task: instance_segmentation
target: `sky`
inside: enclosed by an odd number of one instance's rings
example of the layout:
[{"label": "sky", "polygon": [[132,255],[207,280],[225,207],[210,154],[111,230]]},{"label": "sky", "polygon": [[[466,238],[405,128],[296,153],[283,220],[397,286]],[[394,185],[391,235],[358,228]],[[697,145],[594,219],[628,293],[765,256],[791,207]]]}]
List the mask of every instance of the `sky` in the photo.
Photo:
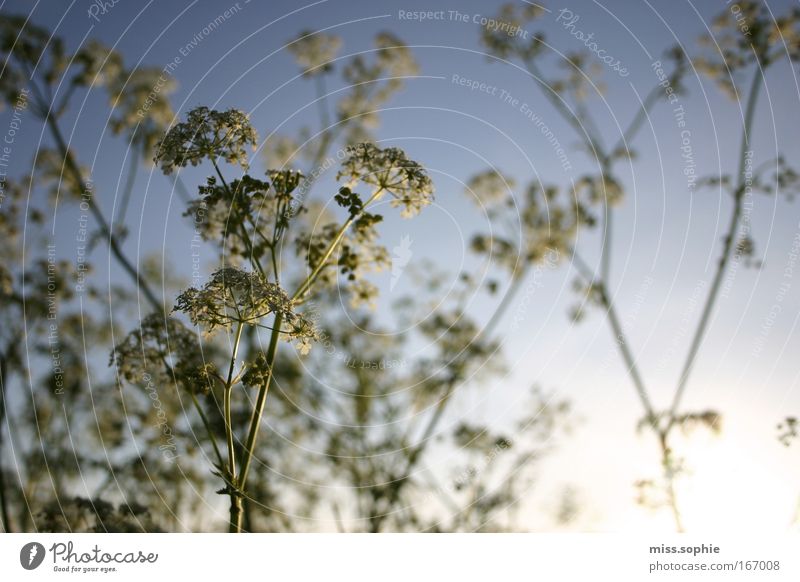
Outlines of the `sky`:
[{"label": "sky", "polygon": [[[465,183],[477,172],[493,166],[524,184],[536,179],[566,188],[592,167],[591,160],[577,148],[578,137],[543,97],[530,75],[513,63],[492,62],[482,51],[476,19],[497,14],[499,1],[378,2],[330,0],[314,2],[135,2],[120,0],[101,14],[93,1],[1,2],[0,13],[30,13],[32,21],[56,31],[73,48],[94,37],[118,48],[128,63],[162,67],[182,56],[172,75],[179,85],[171,101],[180,115],[200,104],[220,109],[235,107],[247,111],[262,137],[277,129],[292,135],[314,112],[314,84],[303,78],[284,45],[304,30],[322,30],[344,37],[341,58],[370,49],[374,34],[388,29],[410,46],[422,69],[381,112],[380,144],[398,146],[427,167],[437,186],[437,200],[417,221],[388,220],[385,233],[388,247],[408,236],[412,241],[412,265],[432,260],[456,273],[454,266],[476,264],[465,248],[470,234],[487,226],[463,193]],[[800,493],[800,477],[796,449],[786,450],[777,442],[775,424],[800,410],[800,371],[792,355],[799,347],[800,284],[793,275],[800,225],[798,206],[781,196],[755,194],[749,217],[762,269],[732,269],[716,309],[684,405],[689,409],[718,408],[724,415],[722,436],[711,440],[699,435],[687,443],[688,461],[698,473],[685,493],[698,528],[730,522],[778,530],[787,525]],[[542,270],[513,308],[526,301],[522,325],[500,327],[511,372],[489,386],[466,390],[451,412],[449,423],[469,414],[500,426],[513,416],[533,383],[573,401],[580,421],[543,467],[527,509],[534,524],[552,511],[546,500],[566,485],[575,485],[587,511],[575,527],[592,529],[669,528],[661,516],[653,517],[633,505],[633,481],[656,472],[653,441],[634,430],[641,411],[604,319],[597,311],[577,326],[567,318],[575,273],[566,266]],[[612,288],[635,353],[658,406],[667,407],[712,274],[730,209],[729,201],[716,190],[690,191],[684,173],[683,136],[669,105],[657,105],[633,145],[640,157],[618,168],[629,195],[617,214],[613,248]],[[582,47],[557,20],[562,9],[579,16],[578,29],[594,33],[597,44],[625,65],[627,77],[603,66],[596,80],[608,89],[591,107],[606,143],[615,142],[644,97],[658,81],[652,65],[676,41],[691,52],[713,17],[730,6],[730,2],[607,2],[578,0],[552,5],[531,29],[544,30],[553,54],[544,70],[554,73],[559,55]],[[130,214],[142,220],[132,223],[128,248],[133,255],[168,252],[175,273],[191,274],[191,233],[170,183],[157,169],[141,168]],[[711,83],[690,74],[681,98],[698,174],[735,173],[743,112]],[[797,71],[784,62],[769,71],[757,111],[753,147],[756,166],[781,152],[789,160],[798,158]],[[69,113],[70,140],[93,170],[103,207],[113,207],[126,155],[125,145],[104,135],[107,111],[102,94],[90,93],[81,107]],[[541,117],[568,153],[569,167],[566,171],[528,112]],[[73,209],[60,209],[53,227],[57,239],[71,240],[76,218]],[[580,251],[594,264],[600,252],[597,234],[587,233],[580,238]],[[444,10],[444,19],[427,22],[411,21],[403,15],[420,10]],[[233,14],[208,35],[202,29],[233,6]],[[393,294],[414,291],[408,277],[386,295],[387,306]],[[469,90],[460,79],[483,83],[499,91]],[[32,149],[41,137],[39,128],[21,136]],[[768,2],[776,14],[798,3],[786,1]],[[755,497],[765,501],[754,508],[742,507],[738,500]],[[478,316],[492,307],[483,298],[474,304]],[[197,184],[203,173],[188,171],[184,181]],[[114,269],[95,275],[114,279]]]}]

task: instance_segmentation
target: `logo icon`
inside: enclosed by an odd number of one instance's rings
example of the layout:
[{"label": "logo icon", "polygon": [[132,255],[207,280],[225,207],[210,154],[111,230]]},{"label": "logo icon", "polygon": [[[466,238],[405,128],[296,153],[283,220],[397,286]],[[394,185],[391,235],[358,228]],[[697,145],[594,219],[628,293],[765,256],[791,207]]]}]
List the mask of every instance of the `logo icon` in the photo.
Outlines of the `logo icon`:
[{"label": "logo icon", "polygon": [[30,542],[23,546],[20,552],[20,562],[23,568],[27,570],[33,570],[40,566],[45,557],[45,549],[43,545],[37,542]]}]

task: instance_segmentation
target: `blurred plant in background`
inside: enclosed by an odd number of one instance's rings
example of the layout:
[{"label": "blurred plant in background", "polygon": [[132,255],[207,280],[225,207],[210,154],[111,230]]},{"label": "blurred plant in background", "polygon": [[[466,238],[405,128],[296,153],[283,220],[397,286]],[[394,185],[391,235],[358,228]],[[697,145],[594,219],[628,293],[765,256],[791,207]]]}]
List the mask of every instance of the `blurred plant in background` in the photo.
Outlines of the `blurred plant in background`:
[{"label": "blurred plant in background", "polygon": [[[482,41],[492,58],[517,61],[529,72],[544,97],[574,130],[596,172],[580,178],[566,191],[532,182],[524,196],[515,196],[508,179],[487,179],[486,171],[473,177],[468,194],[488,205],[490,218],[499,222],[505,214],[521,216],[521,240],[509,240],[500,235],[477,235],[473,240],[473,251],[492,256],[496,265],[508,271],[512,281],[525,275],[532,264],[542,260],[544,249],[555,248],[578,274],[574,286],[579,299],[570,312],[574,322],[583,319],[589,306],[603,311],[645,416],[637,425],[655,435],[663,473],[660,479],[644,479],[638,482],[641,504],[657,508],[668,507],[680,532],[684,527],[674,482],[685,472],[687,460],[673,449],[676,432],[702,426],[717,434],[721,429],[721,414],[714,410],[681,412],[681,405],[727,270],[732,260],[758,265],[751,260],[756,248],[749,233],[738,239],[746,192],[783,193],[790,197],[798,190],[797,174],[782,158],[767,160],[746,172],[752,161],[751,143],[754,126],[755,105],[764,82],[765,69],[782,59],[798,60],[795,40],[800,32],[800,11],[794,7],[785,15],[774,18],[765,3],[750,1],[738,3],[741,19],[726,7],[714,22],[714,33],[699,39],[705,55],[690,60],[680,45],[668,50],[663,57],[672,65],[650,92],[617,141],[609,144],[601,136],[589,103],[593,97],[602,97],[603,85],[598,81],[599,73],[586,65],[593,61],[589,52],[567,53],[559,62],[565,72],[559,77],[545,76],[543,62],[552,57],[544,32],[523,38],[508,35],[490,27],[483,27]],[[625,201],[625,192],[615,166],[632,163],[637,154],[630,147],[655,105],[685,92],[684,80],[691,67],[704,72],[743,107],[744,115],[737,173],[698,178],[690,174],[692,187],[717,189],[731,197],[731,216],[713,276],[668,409],[658,410],[624,326],[619,307],[614,300],[619,288],[612,276],[614,210]],[[506,4],[496,19],[525,27],[545,14],[540,6]],[[599,246],[601,253],[597,268],[583,258],[579,246]],[[749,91],[740,93],[735,79],[750,76]],[[593,239],[588,231],[597,228],[601,231]],[[529,249],[515,256],[512,251],[517,248]],[[497,232],[515,232],[498,225]],[[493,168],[488,175],[500,175]],[[767,169],[778,168],[772,175]]]}]

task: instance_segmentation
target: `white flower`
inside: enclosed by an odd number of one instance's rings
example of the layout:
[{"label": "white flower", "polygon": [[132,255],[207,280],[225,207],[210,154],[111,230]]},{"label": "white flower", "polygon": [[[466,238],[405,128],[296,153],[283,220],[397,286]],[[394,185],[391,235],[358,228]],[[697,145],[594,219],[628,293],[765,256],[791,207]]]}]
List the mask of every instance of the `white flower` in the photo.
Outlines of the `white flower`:
[{"label": "white flower", "polygon": [[303,75],[312,76],[328,72],[331,68],[330,62],[334,59],[341,46],[341,39],[335,36],[309,31],[302,31],[298,38],[287,46],[287,50],[293,54],[298,64],[303,70]]}]

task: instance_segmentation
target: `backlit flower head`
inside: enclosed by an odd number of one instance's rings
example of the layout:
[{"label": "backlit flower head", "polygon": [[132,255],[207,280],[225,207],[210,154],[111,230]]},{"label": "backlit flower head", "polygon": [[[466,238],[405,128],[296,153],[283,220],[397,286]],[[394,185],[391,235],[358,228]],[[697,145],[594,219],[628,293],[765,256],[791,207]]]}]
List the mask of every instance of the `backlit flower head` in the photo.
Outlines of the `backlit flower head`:
[{"label": "backlit flower head", "polygon": [[245,169],[249,168],[248,159],[248,148],[254,149],[258,138],[256,132],[251,125],[248,117],[244,112],[234,109],[221,112],[203,107],[198,107],[189,112],[186,121],[178,124],[171,128],[159,143],[156,149],[155,161],[160,164],[165,174],[169,174],[177,167],[184,167],[188,164],[196,166],[204,159],[214,160],[222,159],[229,163],[238,165]]},{"label": "backlit flower head", "polygon": [[248,366],[247,370],[242,377],[242,385],[249,387],[258,387],[266,384],[270,378],[272,373],[272,369],[268,363],[265,354],[260,351]]},{"label": "backlit flower head", "polygon": [[76,84],[95,87],[104,86],[118,82],[124,71],[123,63],[121,55],[110,48],[95,40],[91,40],[75,54],[74,63],[81,67],[81,72],[73,79]]},{"label": "backlit flower head", "polygon": [[[16,102],[23,91],[29,90],[31,71],[36,71],[48,84],[56,83],[60,79],[72,60],[75,65],[80,54],[73,58],[67,53],[62,39],[53,35],[47,30],[34,25],[27,16],[4,14],[0,21],[0,58],[3,62],[2,73],[0,77],[0,95],[9,103]],[[0,103],[0,111],[4,104]],[[73,78],[73,84],[78,82]]]}]

